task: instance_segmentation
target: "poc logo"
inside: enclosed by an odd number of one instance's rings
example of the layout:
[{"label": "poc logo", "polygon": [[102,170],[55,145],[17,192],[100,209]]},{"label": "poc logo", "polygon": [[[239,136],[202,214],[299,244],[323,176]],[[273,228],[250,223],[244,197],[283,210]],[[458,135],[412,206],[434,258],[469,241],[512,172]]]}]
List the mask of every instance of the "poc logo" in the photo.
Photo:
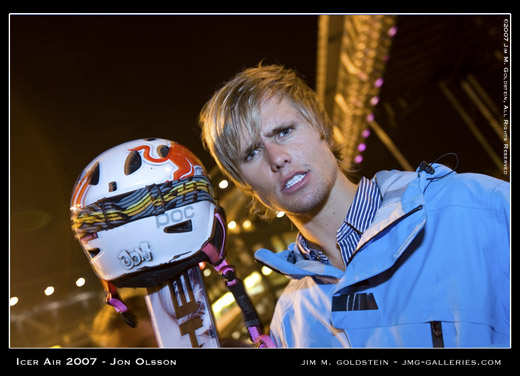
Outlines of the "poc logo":
[{"label": "poc logo", "polygon": [[152,261],[152,254],[148,242],[141,242],[138,247],[135,248],[131,251],[123,250],[119,253],[118,258],[121,262],[122,266],[126,269],[129,270],[140,264],[145,261]]},{"label": "poc logo", "polygon": [[185,207],[174,209],[166,213],[156,216],[156,227],[159,228],[170,224],[170,223],[174,224],[182,221],[186,219],[190,219],[194,217],[194,208],[191,206],[185,206]]}]

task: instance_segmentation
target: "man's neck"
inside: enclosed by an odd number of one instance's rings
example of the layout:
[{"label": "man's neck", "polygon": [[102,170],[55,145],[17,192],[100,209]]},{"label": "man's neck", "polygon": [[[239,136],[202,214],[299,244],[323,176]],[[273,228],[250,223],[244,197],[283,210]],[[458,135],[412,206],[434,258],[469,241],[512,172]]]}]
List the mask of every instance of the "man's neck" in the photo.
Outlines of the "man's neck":
[{"label": "man's neck", "polygon": [[345,218],[356,193],[357,189],[357,185],[349,181],[345,174],[339,173],[335,183],[329,195],[323,204],[312,212],[301,215],[288,215],[291,220],[307,241],[311,247],[319,249],[328,257],[331,264],[343,270],[345,268],[336,241],[336,234],[338,229]]}]

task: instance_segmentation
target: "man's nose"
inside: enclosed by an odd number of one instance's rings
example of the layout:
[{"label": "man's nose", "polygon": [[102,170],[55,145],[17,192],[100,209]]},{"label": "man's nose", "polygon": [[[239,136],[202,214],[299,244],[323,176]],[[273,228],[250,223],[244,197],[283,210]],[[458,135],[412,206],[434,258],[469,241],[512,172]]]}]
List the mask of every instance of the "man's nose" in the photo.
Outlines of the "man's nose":
[{"label": "man's nose", "polygon": [[291,157],[289,153],[283,146],[273,143],[265,146],[266,152],[269,162],[270,167],[273,172],[277,172],[285,166],[291,162]]}]

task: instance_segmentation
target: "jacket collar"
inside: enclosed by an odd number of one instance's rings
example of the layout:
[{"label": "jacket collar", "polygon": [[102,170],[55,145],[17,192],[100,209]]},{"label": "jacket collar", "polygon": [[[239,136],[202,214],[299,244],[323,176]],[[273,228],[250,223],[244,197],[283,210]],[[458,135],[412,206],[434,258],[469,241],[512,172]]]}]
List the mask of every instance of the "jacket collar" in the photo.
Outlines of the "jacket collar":
[{"label": "jacket collar", "polygon": [[[260,249],[255,254],[255,258],[261,263],[282,274],[295,278],[301,278],[305,276],[321,276],[337,278],[341,278],[338,289],[361,281],[371,277],[391,267],[422,228],[426,221],[426,210],[423,192],[428,183],[428,178],[444,175],[448,169],[440,165],[434,165],[436,171],[435,175],[428,175],[424,172],[381,171],[375,175],[374,180],[377,184],[383,197],[382,203],[374,218],[372,223],[362,236],[354,255],[345,272],[332,266],[306,260],[294,250],[294,243],[286,251],[274,253],[266,249]],[[376,237],[383,231],[387,231],[387,236],[380,238]],[[381,246],[370,247],[369,253],[367,248],[376,242]]]},{"label": "jacket collar", "polygon": [[[424,196],[424,191],[432,180],[441,178],[451,171],[443,165],[434,164],[435,170],[434,174],[428,174],[424,171],[408,172],[394,172],[384,171],[376,174],[375,179],[383,195],[383,202],[376,215],[371,225],[360,240],[355,255],[346,270],[336,289],[336,293],[346,287],[365,280],[379,274],[392,267],[423,228],[427,220],[427,207]],[[377,236],[384,232],[385,236]]]},{"label": "jacket collar", "polygon": [[298,251],[295,251],[295,244],[293,243],[284,251],[276,253],[266,249],[260,249],[256,251],[255,256],[256,260],[260,263],[267,266],[277,272],[285,275],[291,278],[299,279],[306,276],[310,276],[327,279],[331,278],[336,281],[343,277],[343,272],[332,265],[328,265],[323,263],[305,259]]}]

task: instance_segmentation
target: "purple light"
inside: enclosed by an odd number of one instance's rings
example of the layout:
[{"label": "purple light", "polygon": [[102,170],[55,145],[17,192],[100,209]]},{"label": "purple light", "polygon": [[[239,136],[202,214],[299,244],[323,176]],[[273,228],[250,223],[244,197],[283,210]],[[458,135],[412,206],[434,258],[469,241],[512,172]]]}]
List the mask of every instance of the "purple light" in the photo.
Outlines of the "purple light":
[{"label": "purple light", "polygon": [[378,104],[379,101],[379,97],[377,96],[375,96],[370,99],[370,104],[374,106]]},{"label": "purple light", "polygon": [[375,118],[373,113],[372,113],[368,115],[367,115],[366,119],[369,123],[370,122],[374,121],[374,117]]},{"label": "purple light", "polygon": [[377,78],[379,79],[376,79],[374,83],[374,87],[379,88],[383,85],[384,80],[381,78]]},{"label": "purple light", "polygon": [[367,138],[370,136],[370,130],[368,129],[366,129],[362,131],[362,134],[361,132],[362,137]]},{"label": "purple light", "polygon": [[361,163],[363,161],[363,157],[361,155],[357,155],[354,159],[354,162],[357,164]]},{"label": "purple light", "polygon": [[358,145],[358,148],[357,146],[358,151],[362,152],[366,150],[366,144],[364,143],[362,143]]},{"label": "purple light", "polygon": [[388,35],[391,37],[394,37],[395,36],[397,32],[397,28],[396,26],[392,26],[388,31]]}]

